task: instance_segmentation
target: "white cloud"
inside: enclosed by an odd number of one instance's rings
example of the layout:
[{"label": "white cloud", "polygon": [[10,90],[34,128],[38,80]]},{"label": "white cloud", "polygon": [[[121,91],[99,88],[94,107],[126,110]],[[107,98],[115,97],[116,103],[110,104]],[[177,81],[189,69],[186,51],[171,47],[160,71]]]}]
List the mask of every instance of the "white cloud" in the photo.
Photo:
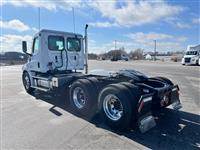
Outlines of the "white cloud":
[{"label": "white cloud", "polygon": [[136,33],[130,33],[125,36],[129,37],[132,40],[134,41],[132,42],[139,46],[139,48],[142,48],[146,50],[153,50],[154,46],[154,40],[157,40],[157,46],[158,50],[162,51],[183,50],[184,46],[182,45],[185,45],[185,41],[187,40],[187,37],[182,36],[178,37],[172,35],[160,33],[151,32],[149,33],[138,32]]},{"label": "white cloud", "polygon": [[183,51],[184,49],[184,47],[181,43],[177,42],[160,42],[158,43],[157,44],[157,50],[160,51]]},{"label": "white cloud", "polygon": [[31,27],[27,25],[21,21],[17,19],[12,19],[14,20],[6,21],[0,20],[0,27],[3,29],[14,30],[19,32],[30,31],[34,32],[34,33],[39,31],[37,28],[33,27]]},{"label": "white cloud", "polygon": [[32,31],[35,33],[39,32],[39,29],[34,27],[33,26]]},{"label": "white cloud", "polygon": [[[154,23],[167,17],[173,16],[179,13],[184,10],[184,8],[180,6],[174,5],[175,6],[170,5],[163,1],[156,2],[146,1],[125,1],[124,3],[117,3],[117,1],[96,1],[92,3],[89,4],[101,13],[103,17],[107,18],[111,21],[122,26],[128,26],[126,27],[133,26],[137,26],[150,23]],[[117,6],[120,5],[121,4],[121,6]]]},{"label": "white cloud", "polygon": [[2,4],[9,4],[13,5],[17,7],[25,7],[29,6],[48,9],[48,10],[52,10],[54,11],[58,9],[68,10],[72,10],[72,7],[80,8],[86,5],[80,2],[83,2],[80,0],[61,0],[57,1],[53,0],[41,0],[43,1],[37,0],[3,0]]},{"label": "white cloud", "polygon": [[15,20],[5,21],[0,20],[0,27],[4,29],[8,29],[15,30],[21,32],[26,31],[30,29],[30,27],[19,20],[17,19],[13,19]]},{"label": "white cloud", "polygon": [[44,8],[46,9],[56,11],[54,10],[61,9],[71,11],[72,7],[80,9],[87,8],[91,8],[96,11],[101,13],[102,17],[104,17],[108,19],[108,21],[104,22],[97,22],[91,23],[93,26],[102,27],[123,26],[128,27],[133,26],[137,26],[150,23],[154,23],[161,20],[165,19],[167,17],[175,16],[184,10],[184,8],[180,6],[176,5],[171,5],[166,2],[162,1],[155,1],[157,2],[149,1],[128,1],[121,2],[116,0],[102,1],[96,1],[88,0],[90,1],[80,0],[61,0],[57,1],[53,0],[40,1],[34,0],[4,0],[2,4],[9,4],[13,5],[17,7],[26,7],[28,6]]},{"label": "white cloud", "polygon": [[115,23],[105,22],[96,22],[92,23],[89,23],[90,26],[95,27],[102,27],[103,28],[114,27],[119,26]]},{"label": "white cloud", "polygon": [[168,17],[165,19],[165,23],[166,22],[172,25],[181,29],[187,29],[191,28],[191,25],[187,23],[182,22],[179,18],[173,17]]},{"label": "white cloud", "polygon": [[185,28],[188,29],[192,27],[189,25],[189,24],[177,22],[176,25],[178,28],[185,29]]},{"label": "white cloud", "polygon": [[28,45],[29,50],[30,49],[32,40],[32,36],[28,35],[23,35],[25,36],[19,35],[6,34],[1,36],[0,37],[0,48],[1,52],[13,51],[22,52],[22,41],[25,41],[23,40],[27,41]]},{"label": "white cloud", "polygon": [[149,33],[138,32],[136,33],[129,33],[127,36],[131,39],[132,39],[137,42],[142,43],[148,42],[150,41],[157,40],[170,39],[174,37],[171,35],[160,33],[151,32]]},{"label": "white cloud", "polygon": [[[130,33],[124,36],[128,37],[128,39],[124,40],[117,40],[116,46],[117,44],[117,49],[124,47],[127,52],[129,52],[138,48],[141,48],[145,50],[146,51],[153,51],[154,49],[154,40],[157,40],[157,50],[160,51],[183,51],[187,44],[187,37],[183,36],[175,36],[168,34],[152,32],[146,33],[140,32],[136,32],[138,33]],[[102,42],[103,43],[96,42],[93,40],[89,40],[89,52],[98,53],[98,54],[103,53],[104,53],[110,50],[115,49],[115,43],[114,41]]]},{"label": "white cloud", "polygon": [[179,42],[185,42],[188,38],[184,36],[182,36],[175,39]]},{"label": "white cloud", "polygon": [[200,18],[193,18],[192,21],[194,24],[200,24]]}]

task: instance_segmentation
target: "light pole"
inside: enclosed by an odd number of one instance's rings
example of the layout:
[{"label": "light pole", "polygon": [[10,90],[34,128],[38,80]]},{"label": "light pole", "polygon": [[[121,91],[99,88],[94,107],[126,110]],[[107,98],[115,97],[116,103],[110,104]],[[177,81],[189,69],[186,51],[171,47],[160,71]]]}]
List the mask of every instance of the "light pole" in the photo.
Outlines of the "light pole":
[{"label": "light pole", "polygon": [[154,40],[154,61],[156,61],[156,40]]},{"label": "light pole", "polygon": [[116,42],[117,42],[115,39],[115,45],[114,56],[115,60],[117,57],[116,46]]},{"label": "light pole", "polygon": [[116,43],[117,41],[115,39],[115,51],[116,49]]}]

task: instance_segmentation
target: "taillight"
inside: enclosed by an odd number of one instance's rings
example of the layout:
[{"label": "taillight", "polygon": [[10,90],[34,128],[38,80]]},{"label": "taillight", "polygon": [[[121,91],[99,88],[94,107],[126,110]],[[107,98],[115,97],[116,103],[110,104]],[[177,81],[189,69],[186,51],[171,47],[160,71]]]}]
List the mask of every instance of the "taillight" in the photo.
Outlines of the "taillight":
[{"label": "taillight", "polygon": [[142,100],[139,106],[138,111],[139,113],[141,111],[144,105],[144,101]]}]

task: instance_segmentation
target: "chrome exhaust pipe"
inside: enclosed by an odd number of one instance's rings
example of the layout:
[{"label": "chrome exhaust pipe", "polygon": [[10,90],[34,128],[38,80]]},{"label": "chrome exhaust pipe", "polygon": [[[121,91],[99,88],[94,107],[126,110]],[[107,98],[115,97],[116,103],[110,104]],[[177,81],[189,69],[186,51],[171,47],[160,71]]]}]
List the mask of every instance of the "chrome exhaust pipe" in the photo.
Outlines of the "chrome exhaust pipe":
[{"label": "chrome exhaust pipe", "polygon": [[85,44],[85,74],[88,74],[88,37],[87,32],[88,24],[86,24],[85,29],[85,38],[84,36]]}]

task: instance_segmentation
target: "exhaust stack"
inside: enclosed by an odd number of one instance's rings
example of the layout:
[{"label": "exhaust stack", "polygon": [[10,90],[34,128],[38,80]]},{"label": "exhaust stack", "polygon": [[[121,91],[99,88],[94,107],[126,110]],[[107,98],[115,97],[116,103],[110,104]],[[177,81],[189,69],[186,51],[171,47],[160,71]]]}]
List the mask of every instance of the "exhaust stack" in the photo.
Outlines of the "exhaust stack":
[{"label": "exhaust stack", "polygon": [[86,24],[85,29],[85,38],[84,36],[85,42],[85,68],[86,66],[85,70],[85,74],[88,74],[88,37],[87,32],[88,24]]}]

